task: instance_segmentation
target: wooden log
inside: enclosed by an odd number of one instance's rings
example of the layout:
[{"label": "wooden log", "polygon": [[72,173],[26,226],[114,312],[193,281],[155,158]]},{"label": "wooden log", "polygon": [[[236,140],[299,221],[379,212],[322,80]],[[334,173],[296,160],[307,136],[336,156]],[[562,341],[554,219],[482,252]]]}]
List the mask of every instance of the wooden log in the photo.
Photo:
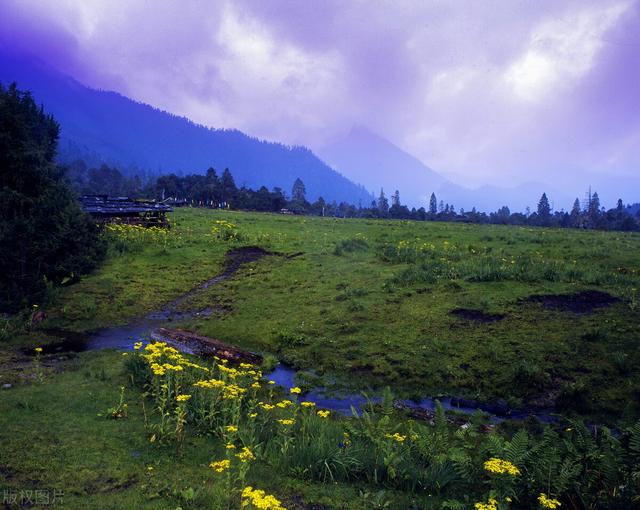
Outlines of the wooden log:
[{"label": "wooden log", "polygon": [[218,340],[203,336],[197,334],[189,331],[179,329],[159,328],[152,332],[151,337],[155,340],[166,341],[170,341],[187,348],[195,354],[203,357],[210,356],[217,356],[224,359],[238,363],[243,362],[260,365],[263,361],[262,357],[256,354],[224,343]]}]

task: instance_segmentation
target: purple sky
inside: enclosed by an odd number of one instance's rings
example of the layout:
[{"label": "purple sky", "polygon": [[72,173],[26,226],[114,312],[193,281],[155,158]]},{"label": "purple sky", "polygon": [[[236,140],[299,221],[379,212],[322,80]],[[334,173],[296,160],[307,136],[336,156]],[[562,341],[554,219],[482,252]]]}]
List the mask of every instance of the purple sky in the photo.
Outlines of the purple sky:
[{"label": "purple sky", "polygon": [[639,178],[640,167],[640,2],[631,0],[375,1],[256,1],[62,0],[53,1],[5,0],[0,4],[0,40],[37,54],[56,67],[92,87],[112,90],[213,127],[235,127],[262,138],[317,147],[343,136],[355,124],[364,125],[414,155],[445,176],[467,185],[492,184],[513,185],[534,180],[568,188],[590,180],[588,175]]}]

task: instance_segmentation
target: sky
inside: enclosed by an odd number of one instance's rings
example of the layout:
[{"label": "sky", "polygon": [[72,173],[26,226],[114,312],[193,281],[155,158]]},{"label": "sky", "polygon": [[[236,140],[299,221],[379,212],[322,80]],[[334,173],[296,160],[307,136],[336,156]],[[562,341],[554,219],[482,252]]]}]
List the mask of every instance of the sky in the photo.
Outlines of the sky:
[{"label": "sky", "polygon": [[355,125],[361,125],[386,138],[443,175],[461,184],[515,186],[534,180],[568,188],[598,178],[640,179],[640,0],[521,0],[417,1],[183,0],[55,0],[3,0],[0,4],[0,41],[18,50],[36,54],[51,65],[92,87],[111,90],[212,127],[236,128],[261,138],[317,148],[341,138]]}]

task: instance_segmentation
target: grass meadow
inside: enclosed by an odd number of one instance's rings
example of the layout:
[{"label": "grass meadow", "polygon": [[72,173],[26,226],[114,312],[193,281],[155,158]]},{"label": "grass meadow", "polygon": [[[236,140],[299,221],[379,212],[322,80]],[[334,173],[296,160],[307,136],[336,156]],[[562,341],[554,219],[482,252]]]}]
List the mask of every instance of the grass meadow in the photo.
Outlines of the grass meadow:
[{"label": "grass meadow", "polygon": [[[6,327],[0,355],[0,382],[13,386],[2,393],[0,473],[9,489],[61,488],[67,508],[346,508],[558,508],[621,508],[638,503],[640,473],[640,358],[639,234],[443,223],[319,218],[184,208],[173,212],[171,231],[111,228],[108,260],[96,273],[51,292],[45,321],[30,331],[12,334]],[[262,377],[262,367],[231,367],[219,360],[204,361],[177,353],[160,344],[141,345],[125,354],[115,351],[31,355],[31,348],[55,340],[45,332],[58,329],[79,333],[131,322],[164,305],[222,271],[227,251],[244,246],[259,246],[271,255],[241,267],[233,277],[193,294],[178,305],[185,310],[208,310],[208,314],[173,324],[262,354],[272,364],[275,359],[298,370],[297,390],[287,395]],[[493,426],[478,414],[462,427],[450,424],[439,409],[433,426],[408,418],[393,408],[391,395],[404,398],[455,396],[522,409],[553,409],[561,426],[545,427],[532,420]],[[340,391],[388,395],[381,405],[371,406],[361,418],[344,418],[303,403],[305,391],[321,386]],[[594,434],[579,421],[610,426]]]}]

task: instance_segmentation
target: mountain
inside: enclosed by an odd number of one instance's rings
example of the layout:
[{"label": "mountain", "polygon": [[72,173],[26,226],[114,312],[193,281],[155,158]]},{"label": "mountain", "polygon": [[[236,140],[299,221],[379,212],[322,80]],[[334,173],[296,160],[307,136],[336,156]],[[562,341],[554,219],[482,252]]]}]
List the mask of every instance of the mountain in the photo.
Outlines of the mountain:
[{"label": "mountain", "polygon": [[402,203],[418,207],[427,205],[430,193],[437,190],[447,183],[446,179],[425,165],[416,158],[399,148],[389,141],[361,126],[355,126],[345,137],[327,145],[316,149],[317,153],[330,165],[352,180],[360,183],[377,195],[382,187],[388,197],[399,189]]},{"label": "mountain", "polygon": [[[494,211],[506,204],[513,212],[524,212],[527,207],[535,212],[539,198],[543,192],[547,193],[555,209],[570,209],[575,198],[553,187],[537,182],[532,182],[513,187],[501,187],[489,185],[471,189],[452,182],[424,164],[415,157],[399,148],[388,140],[360,126],[355,126],[346,136],[323,147],[317,148],[316,152],[329,164],[347,177],[362,184],[376,195],[382,187],[388,198],[395,190],[399,190],[402,203],[411,206],[428,208],[430,193],[435,192],[437,199],[454,205],[457,209],[471,210],[474,206],[478,211]],[[582,194],[582,190],[578,188],[577,193]]]},{"label": "mountain", "polygon": [[38,103],[42,103],[46,111],[54,116],[61,126],[59,157],[63,162],[80,158],[93,165],[106,163],[137,174],[178,173],[204,173],[211,165],[220,172],[226,168],[230,169],[238,185],[257,188],[263,185],[269,188],[280,187],[289,193],[295,179],[299,177],[304,182],[309,200],[322,196],[329,201],[369,204],[372,198],[363,187],[355,184],[328,166],[306,147],[292,147],[253,138],[237,130],[211,129],[112,92],[90,89],[72,78],[62,74],[34,57],[14,56],[6,49],[0,48],[0,80],[5,86],[15,81],[20,89],[30,90]]}]

